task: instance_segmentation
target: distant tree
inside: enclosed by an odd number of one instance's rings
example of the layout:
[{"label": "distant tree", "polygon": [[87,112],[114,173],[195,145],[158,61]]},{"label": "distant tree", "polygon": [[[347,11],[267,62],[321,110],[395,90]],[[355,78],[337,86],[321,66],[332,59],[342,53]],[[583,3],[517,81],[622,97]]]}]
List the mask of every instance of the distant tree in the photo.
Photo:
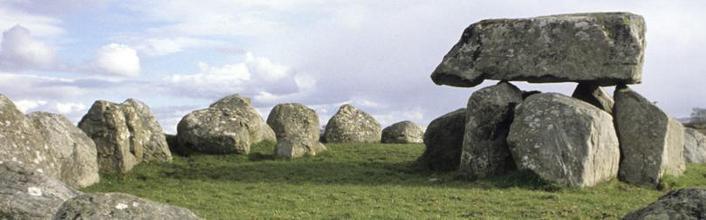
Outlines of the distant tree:
[{"label": "distant tree", "polygon": [[706,109],[702,108],[693,108],[690,121],[692,123],[706,123]]}]

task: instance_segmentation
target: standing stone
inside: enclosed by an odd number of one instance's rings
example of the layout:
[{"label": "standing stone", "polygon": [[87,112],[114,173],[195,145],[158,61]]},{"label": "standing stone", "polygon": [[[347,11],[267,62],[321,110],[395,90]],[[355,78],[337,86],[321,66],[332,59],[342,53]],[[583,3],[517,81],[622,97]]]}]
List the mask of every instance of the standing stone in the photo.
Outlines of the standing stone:
[{"label": "standing stone", "polygon": [[381,126],[372,116],[348,104],[343,104],[337,112],[328,122],[325,129],[324,136],[327,143],[373,143],[380,142],[381,138]]},{"label": "standing stone", "polygon": [[643,17],[630,13],[618,12],[616,13],[591,13],[556,15],[522,19],[498,19],[484,20],[473,24],[466,28],[460,40],[444,57],[441,63],[432,74],[431,78],[437,84],[464,87],[471,87],[480,84],[485,79],[504,80],[511,81],[515,80],[541,83],[548,82],[570,82],[593,81],[599,85],[615,85],[621,83],[631,84],[640,83],[641,78],[645,44],[645,26]]},{"label": "standing stone", "polygon": [[611,114],[613,109],[614,103],[613,99],[605,92],[597,84],[588,82],[580,82],[577,86],[572,95],[572,97],[589,103]]},{"label": "standing stone", "polygon": [[464,136],[464,132],[466,121],[466,109],[462,108],[441,116],[430,122],[424,134],[424,138],[425,150],[422,156],[417,159],[417,165],[419,168],[437,171],[451,171],[459,168],[460,159]]},{"label": "standing stone", "polygon": [[585,102],[555,93],[543,93],[530,96],[521,103],[517,108],[507,141],[518,169],[532,171],[541,178],[561,185],[582,187],[593,186],[601,182],[611,179],[617,175],[620,156],[619,146],[611,115]]},{"label": "standing stone", "polygon": [[423,129],[412,121],[403,121],[391,125],[387,127],[382,130],[382,136],[381,143],[422,143],[424,133]]},{"label": "standing stone", "polygon": [[280,157],[295,158],[307,155],[313,155],[326,150],[325,146],[319,142],[319,120],[315,111],[301,104],[295,103],[289,103],[285,104],[277,104],[271,111],[267,120],[267,124],[272,127],[276,135],[277,139],[275,154]]},{"label": "standing stone", "polygon": [[195,219],[201,219],[189,210],[184,208],[168,205],[140,198],[132,195],[120,193],[95,193],[93,194],[86,194],[78,196],[67,201],[61,206],[54,217],[57,220],[82,219],[122,219],[126,220],[137,219],[178,219],[182,220]]},{"label": "standing stone", "polygon": [[164,162],[173,160],[165,137],[163,133],[163,130],[147,105],[135,99],[127,99],[122,105],[129,105],[135,108],[137,115],[142,122],[142,126],[145,130],[147,138],[143,146],[143,161],[153,161]]},{"label": "standing stone", "polygon": [[663,196],[657,201],[643,208],[627,214],[623,219],[628,220],[661,219],[692,219],[697,220],[706,219],[706,189],[690,188],[689,188],[672,191]]},{"label": "standing stone", "polygon": [[468,101],[466,116],[465,132],[459,170],[462,175],[474,179],[503,174],[509,171],[515,170],[515,165],[506,141],[507,136],[513,119],[514,107],[523,101],[522,91],[510,83],[505,82],[501,82],[496,85],[488,87],[478,90],[472,94]]},{"label": "standing stone", "polygon": [[706,163],[706,136],[700,132],[694,129],[690,128],[685,128],[684,147],[684,157],[686,163]]},{"label": "standing stone", "polygon": [[614,91],[615,107],[614,111],[616,128],[619,136],[622,156],[619,175],[621,180],[632,184],[657,186],[664,174],[676,176],[680,175],[685,171],[684,152],[684,128],[680,123],[670,117],[647,99],[625,86],[620,86]]},{"label": "standing stone", "polygon": [[27,169],[25,164],[9,161],[4,161],[0,163],[0,219],[50,219],[60,206],[65,201],[80,194],[79,192],[66,185],[60,181],[35,170]]},{"label": "standing stone", "polygon": [[41,135],[47,140],[53,150],[57,152],[56,156],[60,166],[60,173],[58,177],[60,179],[70,186],[78,188],[89,186],[95,183],[99,182],[99,170],[97,160],[97,153],[96,146],[93,141],[81,130],[65,117],[61,115],[43,112],[35,112],[28,115]]},{"label": "standing stone", "polygon": [[250,100],[244,97],[237,95],[232,95],[223,98],[212,104],[209,108],[193,111],[182,118],[177,127],[177,140],[180,148],[186,148],[204,153],[219,154],[248,154],[250,150],[250,145],[256,143],[266,140],[274,142],[276,138],[271,128],[267,125],[259,114],[250,104]]}]

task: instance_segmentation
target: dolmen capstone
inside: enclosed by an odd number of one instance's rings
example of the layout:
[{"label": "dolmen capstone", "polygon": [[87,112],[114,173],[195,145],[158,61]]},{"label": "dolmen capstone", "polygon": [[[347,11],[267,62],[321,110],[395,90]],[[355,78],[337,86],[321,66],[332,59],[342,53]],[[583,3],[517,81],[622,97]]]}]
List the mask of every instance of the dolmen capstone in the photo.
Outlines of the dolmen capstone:
[{"label": "dolmen capstone", "polygon": [[275,152],[276,156],[288,158],[295,158],[307,155],[313,156],[321,152],[327,150],[325,146],[319,142],[320,134],[319,119],[315,111],[301,104],[295,103],[277,104],[268,115],[267,123],[274,131],[276,135],[277,141]]},{"label": "dolmen capstone", "polygon": [[645,207],[627,214],[623,219],[626,220],[662,219],[693,219],[695,220],[706,219],[706,189],[692,188],[686,188],[684,189],[674,190],[661,197],[655,202]]},{"label": "dolmen capstone", "polygon": [[706,135],[705,135],[697,130],[690,128],[685,128],[684,133],[684,157],[686,163],[706,163]]},{"label": "dolmen capstone", "polygon": [[383,129],[382,132],[381,143],[423,143],[423,138],[424,130],[418,125],[411,121],[402,121],[393,124]]},{"label": "dolmen capstone", "polygon": [[185,148],[203,153],[216,154],[249,154],[251,145],[263,141],[276,141],[275,133],[265,122],[258,112],[252,107],[250,99],[239,95],[235,94],[223,98],[215,102],[205,109],[196,110],[184,116],[178,124],[177,129],[177,141],[180,148]]},{"label": "dolmen capstone", "polygon": [[345,104],[340,107],[336,113],[328,122],[325,128],[324,135],[324,140],[328,143],[376,143],[381,141],[381,126],[372,116],[365,112],[360,110],[349,104]]},{"label": "dolmen capstone", "polygon": [[10,99],[0,93],[0,163],[12,162],[20,164],[26,169],[59,179],[74,187],[85,187],[99,182],[96,147],[91,139],[64,117],[54,114],[37,112],[27,115],[22,114]]},{"label": "dolmen capstone", "polygon": [[418,168],[436,171],[450,171],[457,170],[459,167],[461,152],[463,146],[464,136],[464,128],[466,124],[466,108],[461,108],[443,115],[431,121],[425,131],[423,141],[425,145],[425,151],[416,161]]},{"label": "dolmen capstone", "polygon": [[157,161],[162,162],[171,161],[172,157],[161,127],[157,122],[154,116],[145,104],[135,99],[129,99],[119,104],[102,100],[96,101],[80,121],[78,126],[94,141],[97,148],[100,172],[113,173],[125,173],[141,162]]}]

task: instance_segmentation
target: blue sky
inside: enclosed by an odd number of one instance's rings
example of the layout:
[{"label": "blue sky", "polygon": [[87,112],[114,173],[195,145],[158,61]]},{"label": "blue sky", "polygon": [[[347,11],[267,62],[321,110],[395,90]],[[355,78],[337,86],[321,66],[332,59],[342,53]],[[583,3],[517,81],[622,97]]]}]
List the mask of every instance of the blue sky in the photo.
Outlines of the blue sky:
[{"label": "blue sky", "polygon": [[[342,103],[351,103],[372,114],[385,125],[406,119],[425,124],[440,115],[464,106],[469,95],[476,89],[495,83],[490,81],[475,88],[457,88],[434,85],[428,77],[444,55],[458,39],[465,26],[482,19],[524,17],[565,13],[603,11],[628,11],[644,15],[647,23],[647,53],[642,84],[633,87],[675,117],[687,117],[693,107],[706,107],[706,67],[702,64],[706,57],[706,3],[701,1],[366,1],[295,0],[277,1],[203,0],[57,0],[53,1],[1,0],[0,5],[0,29],[3,33],[0,51],[0,93],[10,96],[25,112],[46,111],[62,113],[77,121],[97,98],[118,102],[130,97],[144,101],[152,108],[166,131],[173,132],[179,119],[188,112],[200,108],[225,95],[239,93],[252,97],[255,107],[265,116],[274,104],[288,102],[300,102],[317,110],[324,124]],[[536,84],[516,83],[521,89],[570,93],[575,84]]]}]

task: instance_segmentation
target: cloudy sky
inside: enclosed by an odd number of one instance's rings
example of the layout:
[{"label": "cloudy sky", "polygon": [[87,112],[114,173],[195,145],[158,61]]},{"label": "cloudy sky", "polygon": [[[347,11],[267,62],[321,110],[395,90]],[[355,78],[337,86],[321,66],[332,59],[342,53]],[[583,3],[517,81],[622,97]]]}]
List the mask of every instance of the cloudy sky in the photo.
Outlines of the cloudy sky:
[{"label": "cloudy sky", "polygon": [[[675,117],[687,117],[693,107],[706,107],[706,1],[398,1],[274,0],[266,1],[244,0],[64,0],[43,1],[23,0],[0,0],[0,93],[9,96],[24,112],[47,111],[65,114],[77,122],[96,99],[120,102],[132,96],[148,104],[168,132],[173,132],[180,117],[193,110],[204,107],[222,96],[237,93],[252,97],[255,106],[265,117],[274,103],[299,102],[316,109],[324,123],[342,103],[350,103],[373,114],[384,125],[403,120],[411,120],[423,124],[446,112],[465,106],[468,96],[477,88],[494,83],[489,81],[473,89],[436,86],[428,76],[470,23],[487,18],[528,17],[551,14],[600,11],[628,11],[644,15],[647,25],[647,51],[643,84],[633,87]],[[519,84],[519,88],[570,93],[574,84]]]}]

